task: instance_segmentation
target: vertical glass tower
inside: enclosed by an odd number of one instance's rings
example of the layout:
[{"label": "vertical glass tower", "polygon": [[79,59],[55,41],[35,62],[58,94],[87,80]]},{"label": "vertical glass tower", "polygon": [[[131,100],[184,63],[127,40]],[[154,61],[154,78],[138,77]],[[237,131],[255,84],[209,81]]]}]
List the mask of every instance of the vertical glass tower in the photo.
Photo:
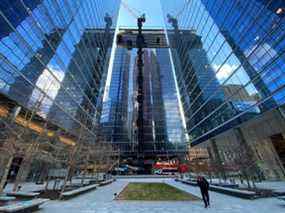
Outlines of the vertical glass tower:
[{"label": "vertical glass tower", "polygon": [[157,63],[158,75],[160,76],[161,88],[161,92],[164,109],[165,115],[165,129],[167,137],[167,144],[165,150],[167,150],[171,153],[172,152],[185,152],[186,148],[186,139],[185,132],[182,121],[182,114],[181,110],[179,106],[179,98],[177,89],[175,85],[175,77],[172,65],[171,60],[170,52],[168,48],[156,48],[155,52]]},{"label": "vertical glass tower", "polygon": [[103,112],[100,120],[102,131],[102,137],[104,141],[113,143],[119,148],[122,153],[129,152],[131,151],[130,140],[130,135],[131,129],[129,129],[129,116],[128,112],[129,102],[129,83],[130,61],[130,52],[125,48],[116,48],[115,53],[111,75],[111,81],[108,90],[108,94],[107,98],[103,104]]},{"label": "vertical glass tower", "polygon": [[[144,103],[143,109],[144,119],[144,140],[142,146],[145,159],[158,159],[159,157],[168,155],[175,156],[179,154],[185,153],[186,148],[185,137],[178,100],[173,71],[170,58],[170,53],[168,48],[145,48],[143,57],[144,63],[143,73]],[[137,86],[137,49],[129,50],[122,47],[116,47],[111,75],[110,86],[106,89],[108,94],[106,99],[103,104],[103,109],[100,122],[102,129],[102,140],[112,143],[120,147],[120,151],[123,157],[130,156],[136,157],[138,152],[137,129],[135,124],[137,119],[137,104],[136,100]]]},{"label": "vertical glass tower", "polygon": [[16,102],[22,107],[36,111],[39,115],[60,128],[74,135],[81,127],[93,135],[100,116],[101,100],[103,89],[105,83],[110,52],[112,45],[120,2],[119,0],[101,0],[97,1],[87,0],[58,0],[54,1],[44,0],[15,0],[11,1],[3,0],[0,4],[0,92],[7,97]]},{"label": "vertical glass tower", "polygon": [[[144,75],[143,81],[144,95],[143,109],[144,119],[144,137],[144,144],[142,145],[145,155],[152,155],[152,153],[162,153],[166,150],[167,138],[166,125],[165,108],[163,100],[162,91],[162,83],[157,59],[155,53],[154,49],[145,49],[143,57],[144,63],[143,73]],[[137,79],[137,70],[135,66],[134,79]],[[135,88],[138,86],[135,82],[134,86]]]},{"label": "vertical glass tower", "polygon": [[[285,27],[284,13],[285,2],[269,0],[242,0],[238,1],[210,0],[176,1],[166,0],[161,2],[173,59],[179,89],[191,145],[197,145],[208,149],[213,161],[230,165],[237,159],[248,159],[248,163],[253,161],[251,170],[252,174],[257,176],[276,177],[284,176],[284,157],[280,149],[284,150],[285,137],[284,121],[283,109],[285,100],[285,76],[284,69],[285,63],[284,52]],[[268,156],[274,157],[276,151],[278,156],[274,162],[268,160]],[[260,153],[268,153],[266,157]],[[242,168],[245,174],[247,169]],[[268,148],[272,146],[276,149]]]},{"label": "vertical glass tower", "polygon": [[[221,131],[214,132],[220,128],[229,128],[247,119],[246,114],[255,111],[256,115],[267,110],[276,108],[284,103],[284,74],[281,67],[284,61],[282,50],[283,46],[282,40],[284,32],[279,31],[284,25],[282,1],[249,1],[195,0],[193,1],[177,1],[176,5],[170,1],[163,1],[162,4],[169,38],[175,63],[179,86],[183,97],[184,109],[187,115],[189,133],[197,143],[213,135]],[[229,85],[237,85],[241,88],[235,92],[243,90],[250,96],[252,101],[248,101],[238,104],[230,100],[235,94],[224,96],[224,88]],[[179,15],[169,12],[175,8],[184,8]],[[203,128],[211,124],[210,128]],[[196,133],[197,128],[200,132]]]}]

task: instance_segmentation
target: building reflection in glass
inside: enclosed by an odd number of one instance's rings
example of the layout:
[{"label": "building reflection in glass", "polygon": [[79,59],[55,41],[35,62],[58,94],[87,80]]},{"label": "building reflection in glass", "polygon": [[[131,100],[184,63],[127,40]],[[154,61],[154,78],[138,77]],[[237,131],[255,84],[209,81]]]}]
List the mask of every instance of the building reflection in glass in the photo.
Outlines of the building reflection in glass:
[{"label": "building reflection in glass", "polygon": [[[221,164],[233,163],[235,159],[247,159],[252,162],[261,161],[263,165],[255,163],[250,169],[253,176],[272,178],[279,178],[284,176],[284,167],[280,166],[284,160],[284,154],[278,150],[285,148],[284,131],[284,117],[282,111],[285,99],[284,50],[284,10],[285,2],[281,1],[244,0],[238,1],[209,0],[175,1],[166,0],[162,2],[162,7],[175,68],[176,75],[184,111],[187,122],[187,131],[190,137],[191,146],[198,145],[209,150],[212,162],[217,162]],[[226,171],[220,171],[221,177]],[[243,168],[244,175],[247,171]]]},{"label": "building reflection in glass", "polygon": [[96,1],[68,0],[47,1],[49,0],[11,1],[4,1],[0,2],[0,64],[1,68],[0,77],[0,91],[18,104],[31,110],[36,110],[39,115],[65,129],[75,131],[80,126],[90,131],[94,135],[93,131],[98,123],[102,102],[101,98],[106,78],[107,67],[109,63],[109,59],[120,2],[119,0]]}]

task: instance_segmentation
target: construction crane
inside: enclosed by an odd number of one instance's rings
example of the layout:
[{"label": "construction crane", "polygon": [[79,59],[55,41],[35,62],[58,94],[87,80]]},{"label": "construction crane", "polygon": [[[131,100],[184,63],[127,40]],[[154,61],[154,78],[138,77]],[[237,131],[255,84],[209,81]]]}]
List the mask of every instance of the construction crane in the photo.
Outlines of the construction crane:
[{"label": "construction crane", "polygon": [[[140,14],[142,13],[138,10],[133,8],[130,8],[128,4],[126,2],[122,1],[122,5],[126,10],[133,18],[137,20],[137,24],[138,28],[139,22],[142,23],[146,22],[145,21],[145,14],[140,15],[136,15],[139,13]],[[133,44],[133,41],[128,39],[122,38],[124,37],[120,34],[118,34],[117,37],[117,45],[125,47],[129,50],[130,50],[135,46],[137,46],[137,41],[136,44]],[[141,35],[140,38],[141,40]]]},{"label": "construction crane", "polygon": [[[121,3],[124,8],[136,19],[140,17],[136,14],[138,13],[141,14],[141,12],[136,9],[132,8],[132,10],[127,3],[123,1]],[[137,11],[134,11],[135,10]]]},{"label": "construction crane", "polygon": [[144,15],[140,16],[142,17],[137,18],[138,33],[136,42],[137,48],[137,54],[138,58],[137,62],[138,74],[137,79],[138,91],[137,93],[138,111],[137,125],[138,131],[138,142],[139,154],[143,154],[144,133],[144,117],[143,112],[144,98],[143,77],[143,65],[144,67],[143,58],[143,49],[145,46],[145,42],[144,37],[142,32],[142,28],[143,24],[146,20]]},{"label": "construction crane", "polygon": [[[129,7],[124,1],[122,1],[122,5],[137,21],[138,33],[136,37],[136,42],[135,46],[137,49],[137,71],[138,69],[137,78],[137,95],[136,99],[138,104],[138,115],[136,123],[137,129],[138,151],[138,156],[137,156],[139,160],[143,160],[144,155],[143,151],[144,135],[144,108],[144,93],[143,80],[144,82],[143,69],[144,65],[143,60],[143,50],[146,46],[145,40],[142,29],[143,25],[146,21],[145,14],[138,16],[134,10]],[[133,42],[130,40],[125,40],[123,36],[119,34],[117,37],[117,45],[125,46],[126,47],[130,50],[133,46]]]},{"label": "construction crane", "polygon": [[175,31],[178,31],[178,19],[185,10],[187,7],[190,2],[191,4],[191,0],[187,0],[180,10],[179,10],[177,14],[173,16],[169,14],[167,14],[168,22],[169,23],[172,25]]}]

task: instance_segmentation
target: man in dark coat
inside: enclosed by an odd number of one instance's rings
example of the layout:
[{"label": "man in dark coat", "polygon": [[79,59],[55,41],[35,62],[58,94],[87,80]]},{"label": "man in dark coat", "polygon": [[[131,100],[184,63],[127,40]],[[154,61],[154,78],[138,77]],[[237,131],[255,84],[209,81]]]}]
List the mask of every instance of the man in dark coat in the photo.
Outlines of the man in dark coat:
[{"label": "man in dark coat", "polygon": [[197,181],[197,183],[201,191],[202,197],[205,204],[205,208],[208,208],[206,207],[210,206],[209,199],[209,184],[208,182],[204,177],[198,176]]}]

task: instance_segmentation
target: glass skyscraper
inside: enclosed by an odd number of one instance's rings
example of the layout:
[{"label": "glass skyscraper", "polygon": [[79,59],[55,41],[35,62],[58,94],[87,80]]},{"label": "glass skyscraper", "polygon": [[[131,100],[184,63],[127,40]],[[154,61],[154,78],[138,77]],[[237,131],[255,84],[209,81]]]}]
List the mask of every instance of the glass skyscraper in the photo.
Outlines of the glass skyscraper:
[{"label": "glass skyscraper", "polygon": [[23,107],[33,111],[62,130],[75,136],[80,128],[85,130],[96,139],[95,132],[99,119],[103,93],[107,72],[120,3],[120,0],[101,0],[97,1],[87,0],[58,0],[54,1],[46,0],[15,0],[11,1],[3,0],[0,4],[0,92]]},{"label": "glass skyscraper", "polygon": [[102,140],[107,142],[112,143],[118,147],[122,153],[131,152],[132,148],[131,139],[131,134],[132,128],[129,128],[129,115],[128,111],[129,103],[129,84],[130,64],[131,56],[129,51],[125,48],[120,48],[116,48],[115,53],[111,75],[111,79],[109,87],[107,89],[107,97],[103,104],[103,109],[100,122],[102,128],[101,133]]},{"label": "glass skyscraper", "polygon": [[[284,44],[285,27],[284,12],[285,1],[240,0],[236,1],[210,0],[176,1],[166,0],[161,2],[173,59],[179,89],[191,145],[197,145],[208,149],[212,158],[212,162],[219,161],[220,165],[230,163],[239,158],[248,158],[248,162],[254,162],[251,171],[253,175],[271,177],[283,177],[284,173],[284,155],[280,149],[285,150],[279,146],[281,141],[285,142],[284,115],[282,110],[285,101]],[[273,160],[276,149],[279,157]],[[269,152],[271,146],[275,147],[275,151]],[[258,162],[262,162],[262,166]]]},{"label": "glass skyscraper", "polygon": [[180,108],[179,101],[179,97],[177,89],[175,83],[175,76],[171,62],[170,52],[168,48],[158,48],[155,50],[155,54],[157,62],[157,72],[160,77],[161,87],[161,92],[165,114],[165,126],[167,138],[167,142],[166,149],[170,152],[177,153],[181,153],[185,152],[186,148],[186,133],[183,125],[182,118],[182,112]]},{"label": "glass skyscraper", "polygon": [[[169,50],[168,48],[146,48],[143,55],[144,61],[144,78],[143,82],[144,92],[144,105],[143,109],[144,119],[144,142],[142,146],[145,157],[154,157],[165,156],[166,154],[173,155],[185,153],[186,149],[186,144],[185,133],[183,129],[180,111],[174,77],[173,69],[171,65]],[[103,108],[100,122],[102,130],[101,139],[119,146],[122,156],[136,156],[138,151],[137,130],[135,123],[137,118],[137,104],[136,100],[137,86],[137,62],[136,49],[130,50],[118,46],[115,51],[110,84],[106,89],[108,94],[103,104]]]},{"label": "glass skyscraper", "polygon": [[[182,123],[181,114],[179,107],[177,93],[175,85],[173,69],[172,69],[170,57],[168,48],[149,48],[144,50],[144,77],[143,81],[144,89],[144,140],[143,149],[146,156],[173,156],[185,153],[186,147],[185,148],[186,142]],[[137,72],[135,67],[134,76],[134,82],[136,81]],[[138,86],[134,83],[134,90]]]}]

